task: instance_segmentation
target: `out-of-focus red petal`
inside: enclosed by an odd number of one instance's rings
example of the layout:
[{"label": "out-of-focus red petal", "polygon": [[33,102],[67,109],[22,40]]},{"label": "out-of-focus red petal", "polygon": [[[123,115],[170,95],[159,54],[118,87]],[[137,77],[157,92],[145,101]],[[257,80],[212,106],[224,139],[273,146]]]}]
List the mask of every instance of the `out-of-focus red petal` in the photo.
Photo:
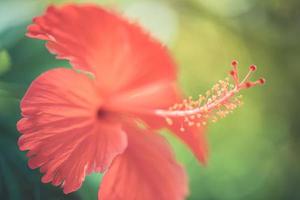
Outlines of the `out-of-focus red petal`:
[{"label": "out-of-focus red petal", "polygon": [[18,122],[17,127],[19,131],[23,134],[19,139],[18,143],[21,150],[28,150],[29,164],[30,168],[36,168],[40,167],[40,171],[45,174],[42,178],[42,182],[51,182],[56,186],[60,185],[64,188],[64,192],[67,193],[77,190],[81,185],[86,175],[94,171],[103,172],[110,164],[113,158],[124,150],[127,146],[127,139],[126,135],[122,130],[120,124],[104,122],[97,118],[97,110],[101,103],[101,99],[95,86],[92,79],[83,74],[71,69],[57,68],[44,73],[33,82],[21,102],[21,107],[23,118]]},{"label": "out-of-focus red petal", "polygon": [[169,128],[171,131],[187,145],[199,161],[205,164],[207,159],[207,146],[205,136],[205,132],[203,127],[193,127],[185,126],[185,132],[180,131],[181,126],[183,122],[177,118],[172,119],[173,123],[172,125],[167,124],[165,119],[159,116],[156,116],[154,112],[155,110],[160,108],[165,109],[177,102],[181,102],[181,98],[174,84],[170,83],[157,83],[147,86],[149,87],[144,87],[118,95],[118,98],[113,98],[109,103],[109,108],[114,109],[119,112],[125,112],[133,114],[133,116],[138,118],[145,122],[151,129]]},{"label": "out-of-focus red petal", "polygon": [[62,7],[49,7],[44,15],[34,19],[34,24],[29,26],[27,35],[30,37],[47,40],[47,48],[59,58],[69,60],[74,68],[91,72],[95,74],[99,86],[104,92],[111,93],[132,89],[158,81],[173,81],[176,77],[176,70],[173,62],[166,48],[142,30],[137,24],[130,22],[113,12],[97,6],[89,5],[66,5]]},{"label": "out-of-focus red petal", "polygon": [[144,114],[140,114],[139,116],[148,126],[148,128],[152,129],[167,128],[176,136],[185,143],[195,156],[200,163],[206,164],[208,155],[208,146],[206,140],[205,132],[205,128],[204,127],[188,126],[184,126],[185,130],[183,133],[180,129],[182,125],[182,120],[176,119],[177,118],[172,119],[172,125],[168,124],[165,119],[159,116]]},{"label": "out-of-focus red petal", "polygon": [[152,129],[168,128],[188,146],[199,161],[205,164],[207,157],[207,146],[205,136],[205,132],[203,127],[193,127],[185,126],[185,131],[181,133],[180,129],[183,122],[177,118],[172,119],[173,123],[172,125],[167,124],[165,119],[159,116],[155,115],[155,110],[160,108],[164,109],[168,109],[169,105],[173,105],[177,102],[181,102],[181,96],[178,91],[174,84],[168,83],[163,82],[150,85],[147,87],[142,87],[138,89],[121,94],[118,95],[118,98],[113,98],[109,103],[109,108],[114,109],[120,112],[125,112],[133,114],[133,116],[139,118],[143,121]]},{"label": "out-of-focus red petal", "polygon": [[143,113],[147,113],[151,112],[155,109],[167,109],[171,105],[172,105],[180,100],[179,96],[179,92],[175,84],[171,82],[165,81],[160,82],[155,82],[151,84],[142,86],[137,88],[119,93],[106,104],[107,107],[113,110],[116,110],[120,112],[125,112],[134,114]]},{"label": "out-of-focus red petal", "polygon": [[124,128],[128,135],[128,148],[114,160],[111,166],[105,175],[101,184],[98,196],[99,200],[171,200],[184,200],[188,194],[188,186],[186,174],[181,166],[177,164],[167,142],[159,135],[146,130],[141,130],[133,126]]},{"label": "out-of-focus red petal", "polygon": [[166,124],[166,127],[170,130],[186,144],[193,153],[198,160],[199,161],[204,164],[206,164],[208,155],[208,146],[206,140],[205,132],[205,128],[203,127],[198,127],[194,126],[190,127],[189,126],[185,126],[185,131],[183,132],[180,130],[181,126],[182,120],[178,120],[178,122],[175,118],[172,125],[170,125]]}]

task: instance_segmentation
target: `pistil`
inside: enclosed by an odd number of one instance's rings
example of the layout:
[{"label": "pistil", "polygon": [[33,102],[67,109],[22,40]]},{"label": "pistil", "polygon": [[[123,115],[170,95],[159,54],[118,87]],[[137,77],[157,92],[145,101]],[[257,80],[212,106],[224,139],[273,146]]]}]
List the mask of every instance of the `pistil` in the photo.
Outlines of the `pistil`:
[{"label": "pistil", "polygon": [[209,120],[215,122],[220,118],[224,118],[228,114],[242,104],[241,97],[243,96],[236,96],[241,90],[250,88],[255,86],[264,84],[266,79],[262,78],[255,81],[250,81],[250,79],[257,67],[254,65],[249,66],[249,70],[245,77],[244,77],[242,81],[239,81],[238,67],[238,61],[231,61],[232,69],[229,73],[233,80],[233,84],[229,84],[229,78],[220,81],[212,87],[212,89],[207,91],[205,96],[199,94],[199,98],[197,100],[193,100],[192,97],[185,99],[180,103],[175,104],[168,109],[170,110],[156,110],[156,114],[165,118],[166,122],[170,125],[172,125],[174,119],[182,119],[181,131],[185,131],[185,126],[205,126]]}]

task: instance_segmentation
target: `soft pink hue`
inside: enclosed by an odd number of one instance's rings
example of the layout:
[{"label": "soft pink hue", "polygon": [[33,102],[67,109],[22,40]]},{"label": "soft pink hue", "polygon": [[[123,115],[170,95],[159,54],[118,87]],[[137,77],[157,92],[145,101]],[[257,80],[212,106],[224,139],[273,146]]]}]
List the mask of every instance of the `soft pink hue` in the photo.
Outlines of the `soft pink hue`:
[{"label": "soft pink hue", "polygon": [[[54,185],[62,187],[65,193],[76,191],[81,185],[86,175],[95,172],[106,172],[99,194],[99,199],[124,200],[140,199],[153,200],[185,199],[188,193],[187,178],[181,166],[177,164],[167,144],[159,134],[154,133],[154,129],[168,127],[189,146],[200,161],[205,161],[206,155],[206,146],[204,141],[202,127],[197,128],[192,127],[183,134],[176,126],[169,126],[163,117],[155,114],[155,109],[165,109],[177,102],[181,99],[175,83],[176,79],[176,70],[175,65],[166,48],[146,33],[136,24],[131,23],[115,13],[97,6],[89,5],[67,5],[60,7],[49,7],[44,15],[34,19],[34,23],[28,27],[27,36],[48,41],[46,47],[60,59],[68,59],[72,65],[72,69],[58,68],[47,71],[33,81],[21,102],[22,118],[17,125],[18,129],[22,134],[19,140],[20,150],[28,150],[29,164],[30,168],[39,168],[44,175],[41,181],[50,182]],[[145,123],[143,129],[139,123]]]}]

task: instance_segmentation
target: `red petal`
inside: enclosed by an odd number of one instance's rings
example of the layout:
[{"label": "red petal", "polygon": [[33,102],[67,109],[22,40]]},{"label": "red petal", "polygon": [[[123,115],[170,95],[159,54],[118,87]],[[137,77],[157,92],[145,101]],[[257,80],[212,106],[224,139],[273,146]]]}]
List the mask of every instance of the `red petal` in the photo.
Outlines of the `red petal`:
[{"label": "red petal", "polygon": [[143,115],[139,115],[142,120],[152,129],[158,129],[163,127],[167,128],[186,144],[188,147],[193,153],[200,163],[206,164],[207,159],[208,155],[208,147],[206,140],[204,127],[199,127],[191,126],[193,127],[185,126],[185,130],[184,132],[180,131],[181,126],[182,124],[182,120],[172,119],[172,125],[169,125],[166,121],[166,120],[161,117],[153,115],[141,114]]},{"label": "red petal", "polygon": [[70,69],[58,68],[47,72],[43,74],[34,81],[23,98],[21,105],[23,118],[17,124],[18,130],[23,134],[19,139],[19,146],[21,150],[29,150],[27,156],[30,157],[29,164],[30,168],[35,168],[40,167],[40,171],[45,174],[42,179],[43,182],[51,182],[55,185],[60,185],[64,188],[64,192],[68,193],[76,190],[81,186],[86,174],[96,171],[104,171],[116,155],[124,151],[127,145],[127,140],[126,135],[121,129],[120,125],[100,121],[97,117],[96,113],[101,100],[94,85],[93,80],[82,74]]},{"label": "red petal", "polygon": [[179,93],[174,83],[166,81],[160,82],[155,82],[151,84],[139,87],[132,90],[124,91],[126,92],[121,92],[116,95],[116,98],[112,98],[106,105],[109,109],[117,110],[120,112],[127,112],[135,114],[146,113],[153,112],[154,109],[167,108],[175,103],[179,101]]},{"label": "red petal", "polygon": [[190,127],[184,126],[185,130],[184,132],[180,131],[182,121],[181,120],[175,121],[177,120],[173,120],[173,124],[171,125],[165,125],[186,144],[188,145],[188,146],[196,157],[201,163],[206,164],[208,155],[208,147],[206,140],[204,127],[196,127],[194,126]]},{"label": "red petal", "polygon": [[115,109],[120,112],[120,111],[132,113],[136,117],[142,119],[149,127],[153,129],[157,129],[167,127],[189,147],[199,161],[205,164],[207,160],[207,146],[205,136],[205,132],[203,127],[185,127],[185,131],[183,132],[180,131],[182,120],[173,119],[173,125],[168,125],[165,120],[161,117],[154,115],[154,110],[159,108],[163,108],[165,109],[177,102],[181,102],[179,96],[174,84],[158,83],[154,84],[141,88],[118,95],[118,98],[113,98],[109,103],[109,109]]},{"label": "red petal", "polygon": [[128,127],[124,130],[128,133],[128,147],[123,154],[119,155],[113,162],[107,173],[104,176],[99,192],[98,199],[103,200],[135,200],[184,200],[188,193],[188,186],[186,174],[181,166],[177,164],[171,151],[169,146],[163,138],[157,134],[144,130],[140,130],[134,127]]},{"label": "red petal", "polygon": [[73,5],[69,5],[58,8],[56,7],[49,7],[46,13],[42,16],[35,19],[34,24],[29,26],[27,36],[48,41],[47,46],[50,51],[58,55],[59,58],[70,60],[74,68],[89,71],[95,74],[99,85],[103,91],[110,93],[117,91],[130,89],[158,81],[166,80],[171,81],[175,80],[176,72],[174,64],[165,47],[142,30],[139,26],[124,19],[115,13],[96,6],[89,5],[83,5],[79,6]]},{"label": "red petal", "polygon": [[173,125],[168,125],[165,119],[159,116],[155,115],[154,111],[159,108],[166,109],[170,106],[177,102],[181,102],[179,93],[174,85],[170,83],[158,83],[147,86],[149,87],[144,87],[118,95],[118,98],[113,98],[109,103],[109,109],[115,109],[120,112],[121,111],[131,113],[135,116],[143,120],[150,128],[155,129],[163,128],[167,127],[189,147],[199,161],[205,164],[207,159],[207,146],[205,136],[205,132],[203,127],[185,127],[185,131],[183,132],[180,131],[182,120],[173,119]]}]

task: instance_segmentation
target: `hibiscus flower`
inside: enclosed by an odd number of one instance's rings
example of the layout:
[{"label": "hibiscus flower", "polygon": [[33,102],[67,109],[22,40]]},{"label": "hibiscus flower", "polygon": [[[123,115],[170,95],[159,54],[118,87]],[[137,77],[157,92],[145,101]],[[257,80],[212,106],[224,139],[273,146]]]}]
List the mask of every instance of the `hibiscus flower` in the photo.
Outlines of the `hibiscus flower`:
[{"label": "hibiscus flower", "polygon": [[255,66],[251,66],[248,74],[243,81],[239,81],[236,62],[232,62],[233,68],[231,72],[235,85],[231,88],[227,80],[219,82],[205,95],[196,100],[190,98],[183,100],[176,85],[176,67],[166,48],[137,25],[127,20],[115,12],[93,5],[69,5],[59,7],[50,6],[45,14],[33,20],[34,24],[28,27],[27,36],[47,41],[46,46],[50,52],[56,54],[58,59],[68,59],[73,68],[55,68],[44,73],[33,81],[21,102],[22,119],[18,122],[17,127],[22,134],[18,142],[20,150],[28,150],[29,167],[33,169],[38,168],[43,173],[42,182],[46,183],[50,182],[56,186],[61,186],[66,194],[77,190],[88,174],[95,172],[105,173],[99,191],[99,199],[110,200],[157,200],[181,200],[188,196],[187,177],[181,165],[177,163],[166,141],[156,131],[161,128],[167,127],[188,146],[199,161],[206,162],[207,150],[204,138],[204,127],[208,120],[216,121],[218,117],[223,117],[240,103],[240,99],[235,97],[236,92],[263,83],[264,79],[252,82],[248,80]]}]

